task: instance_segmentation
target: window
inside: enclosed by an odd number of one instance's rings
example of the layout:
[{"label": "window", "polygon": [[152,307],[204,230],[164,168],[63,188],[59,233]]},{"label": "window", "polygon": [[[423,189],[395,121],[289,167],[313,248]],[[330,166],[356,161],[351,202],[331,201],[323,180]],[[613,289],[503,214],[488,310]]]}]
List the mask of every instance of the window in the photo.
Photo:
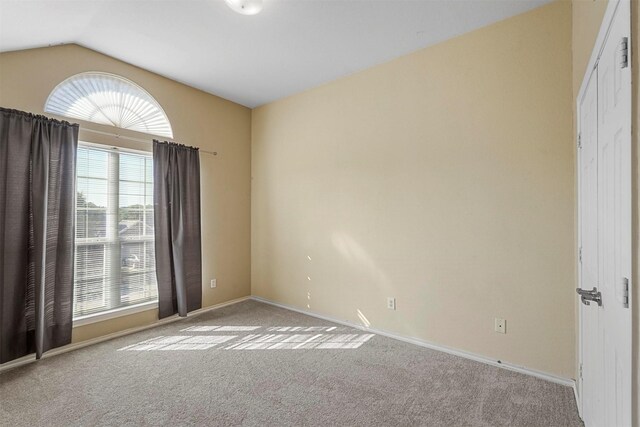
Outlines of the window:
[{"label": "window", "polygon": [[172,128],[164,111],[156,100],[146,91],[132,81],[116,75],[100,72],[85,72],[70,77],[59,84],[51,93],[45,103],[44,111],[66,117],[84,120],[91,122],[173,138]]},{"label": "window", "polygon": [[77,155],[76,247],[74,307],[74,319],[107,311],[150,302],[157,301],[157,290],[155,270],[153,204],[153,176],[151,155],[145,155],[132,152],[107,150],[80,144]]},{"label": "window", "polygon": [[[89,316],[157,301],[154,243],[152,156],[133,152],[102,149],[83,143],[77,152],[77,183],[74,312],[74,320],[80,320]],[[105,72],[84,72],[69,77],[55,87],[45,102],[44,111],[66,117],[160,136],[173,137],[172,129],[166,114],[160,105],[146,90],[126,78]]]}]

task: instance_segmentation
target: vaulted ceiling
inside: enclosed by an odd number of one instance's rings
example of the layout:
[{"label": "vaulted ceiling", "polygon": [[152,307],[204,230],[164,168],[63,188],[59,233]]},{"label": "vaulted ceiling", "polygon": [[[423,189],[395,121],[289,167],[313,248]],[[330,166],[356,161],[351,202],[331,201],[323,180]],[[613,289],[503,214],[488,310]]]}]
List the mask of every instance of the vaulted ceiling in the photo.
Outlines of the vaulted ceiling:
[{"label": "vaulted ceiling", "polygon": [[550,0],[264,0],[264,10],[254,17],[236,14],[221,0],[0,0],[0,52],[68,43],[76,43],[249,107],[255,107],[319,85],[540,6]]}]

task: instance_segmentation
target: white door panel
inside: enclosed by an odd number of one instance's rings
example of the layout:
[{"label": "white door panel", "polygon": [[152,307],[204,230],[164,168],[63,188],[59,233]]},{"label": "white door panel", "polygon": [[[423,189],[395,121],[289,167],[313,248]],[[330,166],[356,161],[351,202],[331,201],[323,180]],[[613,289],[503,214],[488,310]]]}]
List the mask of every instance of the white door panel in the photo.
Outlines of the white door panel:
[{"label": "white door panel", "polygon": [[[580,268],[581,288],[590,290],[598,286],[599,275],[598,248],[598,112],[597,68],[591,77],[580,106],[581,146],[578,159],[579,163],[580,183],[579,194],[580,212],[581,260]],[[602,425],[605,416],[601,410],[604,400],[602,387],[603,381],[603,343],[602,328],[600,324],[600,310],[595,303],[588,305],[580,304],[580,315],[583,332],[581,342],[581,349],[583,370],[581,383],[582,411],[584,420],[592,420],[593,425]]]},{"label": "white door panel", "polygon": [[[579,107],[580,130],[582,143],[579,152],[579,207],[582,260],[580,267],[580,286],[584,291],[596,288],[601,294],[602,306],[580,304],[580,343],[582,378],[579,385],[582,407],[582,415],[586,426],[631,426],[631,297],[631,152],[631,66],[623,64],[625,43],[630,53],[630,4],[628,0],[619,1],[596,66],[584,91]],[[625,283],[629,283],[629,294],[626,290]]]},{"label": "white door panel", "polygon": [[602,294],[603,305],[601,309],[604,343],[603,347],[604,353],[604,426],[631,426],[631,310],[625,305],[623,285],[624,278],[630,278],[631,264],[631,173],[631,76],[630,67],[623,67],[623,40],[630,37],[629,2],[620,2],[598,64],[599,112],[598,162],[599,220],[599,288]]}]

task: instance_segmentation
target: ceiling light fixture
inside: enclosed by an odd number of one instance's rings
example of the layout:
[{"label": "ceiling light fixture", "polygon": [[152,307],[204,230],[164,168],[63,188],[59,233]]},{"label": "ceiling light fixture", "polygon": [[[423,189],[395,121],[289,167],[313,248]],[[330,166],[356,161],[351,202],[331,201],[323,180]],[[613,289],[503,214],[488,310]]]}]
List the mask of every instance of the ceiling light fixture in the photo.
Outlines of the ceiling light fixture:
[{"label": "ceiling light fixture", "polygon": [[258,13],[262,10],[263,6],[263,0],[224,0],[230,8],[236,12],[245,15],[254,15]]}]

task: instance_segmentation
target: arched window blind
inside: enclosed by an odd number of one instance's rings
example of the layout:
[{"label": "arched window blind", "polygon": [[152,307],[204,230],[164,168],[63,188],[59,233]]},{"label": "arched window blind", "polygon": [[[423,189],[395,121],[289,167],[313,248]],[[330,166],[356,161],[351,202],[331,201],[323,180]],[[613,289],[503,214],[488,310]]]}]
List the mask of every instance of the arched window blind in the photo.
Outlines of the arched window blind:
[{"label": "arched window blind", "polygon": [[155,99],[141,87],[129,80],[112,74],[99,72],[86,72],[69,77],[54,88],[46,101],[44,111],[66,117],[73,118],[166,137],[173,138],[172,128],[164,111]]}]

